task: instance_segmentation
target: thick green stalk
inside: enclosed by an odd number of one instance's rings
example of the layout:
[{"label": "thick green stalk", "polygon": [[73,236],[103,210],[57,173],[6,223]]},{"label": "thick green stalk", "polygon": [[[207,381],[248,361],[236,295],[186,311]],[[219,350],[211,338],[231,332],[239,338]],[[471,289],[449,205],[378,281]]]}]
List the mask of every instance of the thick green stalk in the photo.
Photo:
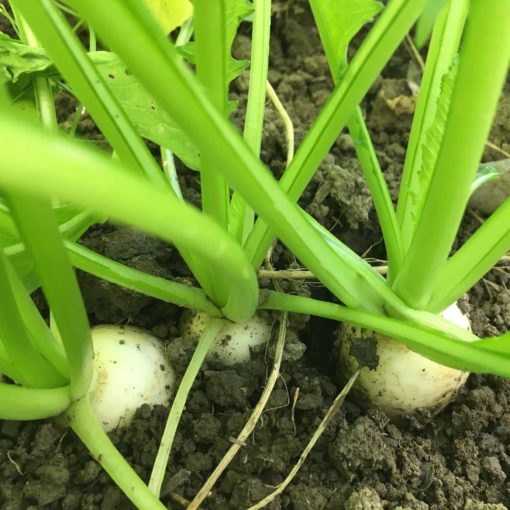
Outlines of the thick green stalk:
[{"label": "thick green stalk", "polygon": [[9,260],[7,260],[5,264],[10,287],[16,301],[16,305],[20,314],[23,319],[24,325],[29,334],[31,342],[35,349],[62,375],[65,380],[69,380],[69,363],[62,345],[53,336],[30,296],[27,292]]},{"label": "thick green stalk", "polygon": [[[81,43],[60,12],[51,0],[19,2],[19,0],[13,0],[12,4],[17,6],[30,23],[30,29],[36,30],[53,62],[73,89],[73,91],[88,110],[120,159],[133,171],[145,174],[150,181],[162,187],[171,189],[159,167],[123,110],[119,105],[101,76],[88,57]],[[199,282],[209,293],[213,292],[210,276],[206,265],[189,254],[182,252],[183,257]]]},{"label": "thick green stalk", "polygon": [[469,0],[448,1],[434,27],[427,58],[425,70],[421,84],[420,90],[406,154],[406,158],[400,186],[397,213],[401,234],[403,251],[407,253],[414,234],[422,210],[423,200],[431,180],[422,172],[424,149],[427,145],[427,136],[432,125],[436,122],[437,110],[437,103],[442,91],[444,77],[450,70],[453,62],[458,52],[459,45],[469,7]]},{"label": "thick green stalk", "polygon": [[[81,398],[88,390],[92,379],[93,363],[92,345],[86,311],[81,296],[79,286],[62,243],[55,218],[48,203],[25,194],[12,193],[9,197],[12,212],[28,252],[32,259],[43,290],[56,321],[69,362],[71,393],[73,400]],[[34,156],[39,158],[41,153],[35,152]]]},{"label": "thick green stalk", "polygon": [[158,452],[152,471],[149,486],[153,493],[159,496],[169,459],[175,435],[188,395],[207,354],[214,342],[216,337],[227,322],[226,321],[217,319],[210,319],[206,325],[204,333],[200,339],[184,375],[174,399],[166,424]]},{"label": "thick green stalk", "polygon": [[359,106],[347,124],[349,132],[353,140],[355,149],[375,206],[380,223],[388,259],[388,280],[391,281],[398,272],[403,262],[403,255],[397,219],[389,191],[367,128]]},{"label": "thick green stalk", "polygon": [[[182,192],[181,191],[173,154],[168,148],[160,147],[160,151],[163,169],[166,176],[175,194],[181,199],[183,199]],[[176,47],[182,46],[188,43],[192,36],[194,31],[193,24],[193,19],[189,18],[182,26],[175,42]]]},{"label": "thick green stalk", "polygon": [[[222,116],[226,114],[227,94],[226,62],[227,56],[225,30],[225,6],[223,0],[212,2],[208,0],[194,0],[194,18],[197,76],[203,85],[211,102]],[[228,225],[228,210],[230,193],[227,181],[216,165],[207,148],[202,146],[200,153],[200,169],[202,210],[226,230]],[[214,302],[223,302],[226,298],[227,289],[222,287],[211,275],[209,286]]]},{"label": "thick green stalk", "polygon": [[[372,286],[373,292],[376,291],[383,297],[384,303],[381,315],[387,315],[415,323],[433,332],[446,332],[456,338],[469,341],[472,340],[473,335],[434,314],[414,310],[406,306],[387,286],[381,276],[366,280]],[[357,268],[358,261],[359,257],[353,252],[339,241],[326,229],[310,216],[306,215],[307,219],[322,236],[323,240],[333,247],[342,258],[350,258],[353,262],[353,266]],[[362,264],[366,264],[366,262],[362,260]],[[347,278],[353,275],[346,275]]]},{"label": "thick green stalk", "polygon": [[447,262],[439,276],[430,301],[427,305],[427,309],[433,312],[440,312],[460,297],[489,271],[510,249],[510,199],[509,197]]},{"label": "thick green stalk", "polygon": [[417,309],[424,309],[429,301],[440,273],[446,261],[465,209],[495,111],[508,66],[510,55],[510,39],[507,34],[510,23],[510,2],[498,0],[472,0],[461,51],[445,128],[435,166],[421,216],[403,266],[393,285],[395,292],[410,306]]},{"label": "thick green stalk", "polygon": [[247,144],[258,157],[261,146],[262,138],[268,69],[270,35],[271,17],[271,0],[255,0],[252,29],[252,43],[249,84],[246,112],[246,116],[243,134],[245,140]]},{"label": "thick green stalk", "polygon": [[87,395],[71,406],[66,414],[71,427],[99,463],[111,477],[118,486],[137,508],[145,510],[166,510],[166,506],[162,504],[159,500],[148,488],[122,455],[115,447],[98,422],[91,409]]},{"label": "thick green stalk", "polygon": [[64,385],[67,381],[60,375],[48,361],[44,359],[35,347],[24,324],[23,318],[18,309],[13,290],[10,286],[8,270],[8,260],[4,253],[0,250],[0,294],[2,306],[0,308],[0,337],[7,356],[6,360],[13,366],[7,372],[18,376],[15,382],[32,388],[52,388]]},{"label": "thick green stalk", "polygon": [[50,389],[36,389],[17,386],[12,384],[0,383],[0,419],[7,420],[25,420],[29,421],[43,419],[53,417],[58,415],[67,409],[71,403],[70,390],[69,386]]},{"label": "thick green stalk", "polygon": [[[204,86],[211,102],[223,116],[226,112],[227,96],[226,61],[227,57],[225,30],[225,6],[223,0],[212,2],[208,0],[194,0],[194,17],[196,56],[196,72],[198,78]],[[200,164],[202,203],[202,210],[215,219],[222,226],[226,229],[228,222],[229,191],[227,182],[208,155],[207,148],[202,148],[200,155]]]},{"label": "thick green stalk", "polygon": [[[142,173],[153,183],[165,189],[172,189],[152,156],[125,113],[116,100],[105,82],[88,57],[81,43],[52,0],[30,0],[24,1],[12,0],[29,22],[31,27],[37,34],[52,60],[63,76],[71,86],[74,92],[87,109],[119,157],[131,171]],[[213,293],[210,275],[206,263],[195,258],[178,247],[191,270],[203,287],[211,294]],[[157,31],[162,29],[157,25]]]},{"label": "thick green stalk", "polygon": [[[371,193],[380,224],[387,253],[389,270],[388,279],[392,278],[398,271],[402,262],[402,253],[399,228],[390,194],[360,108],[356,107],[354,114],[347,122],[347,127],[352,138],[357,155],[368,186]],[[331,14],[324,7],[320,0],[311,0],[310,2],[321,40],[328,62],[329,68],[335,84],[338,85],[343,78],[342,70],[347,69],[347,61],[338,47],[338,41],[329,28],[328,16]],[[345,16],[350,15],[346,11]]]},{"label": "thick green stalk", "polygon": [[[123,162],[136,171],[143,173],[155,184],[166,187],[167,183],[156,162],[139,136],[128,118],[87,56],[81,43],[53,2],[46,0],[40,2],[24,2],[19,7],[28,18],[40,35],[46,50],[81,101],[85,105],[112,146]],[[184,252],[182,254],[188,265],[202,286],[212,293],[211,279],[205,264]],[[92,29],[91,47],[95,47],[95,34]],[[47,101],[38,100],[42,104],[47,104]]]},{"label": "thick green stalk", "polygon": [[314,299],[271,291],[267,291],[262,294],[260,308],[304,314],[311,314],[336,321],[345,322],[361,327],[369,329],[398,340],[411,349],[438,363],[457,369],[471,372],[490,373],[506,377],[510,377],[510,337],[502,338],[495,346],[492,338],[480,340],[473,336],[463,341],[453,338],[446,332],[438,330],[434,332],[413,322],[407,322],[362,311],[350,309],[333,303],[320,301]]},{"label": "thick green stalk", "polygon": [[[314,174],[319,165],[360,102],[422,10],[425,0],[391,0],[385,8],[349,65],[339,84],[315,120],[310,130],[296,153],[292,162],[280,181],[280,186],[291,200],[297,201]],[[258,220],[244,247],[255,267],[260,265],[273,241],[276,231],[271,218],[266,221],[263,217],[264,221]]]},{"label": "thick green stalk", "polygon": [[[155,28],[138,3],[115,0],[102,4],[80,0],[71,1],[96,28],[108,44],[119,54],[126,64],[167,111],[171,113],[179,125],[201,148],[206,147],[214,157],[217,166],[225,175],[234,188],[239,190],[248,202],[272,227],[282,240],[319,278],[332,292],[349,305],[382,311],[383,301],[381,294],[388,296],[386,287],[380,279],[375,280],[374,272],[358,258],[342,257],[337,249],[324,242],[323,236],[311,225],[293,201],[298,196],[289,196],[256,158],[233,127],[222,117],[208,100],[194,78],[183,65],[175,49]],[[422,2],[405,2],[398,0],[391,10],[388,6],[389,17],[398,25],[395,29],[382,25],[387,37],[386,44],[370,48],[375,54],[374,61],[389,55],[420,11]],[[343,124],[341,116],[340,123],[336,122],[337,106],[344,93],[337,90],[326,107],[322,120],[313,132],[314,148],[308,147],[319,160],[326,154]],[[352,73],[361,75],[360,92],[354,94],[347,103],[340,101],[347,119],[354,107],[351,102],[367,90],[374,76],[374,69],[367,70],[358,62],[357,71]],[[180,100],[176,101],[168,93],[167,83],[172,83],[174,93]],[[126,29],[133,37],[125,39]],[[348,80],[348,89],[352,88],[352,80]],[[111,19],[118,20],[115,25],[110,24]],[[140,53],[146,58],[140,59]]]},{"label": "thick green stalk", "polygon": [[0,373],[8,377],[14,381],[19,381],[23,380],[23,376],[21,372],[15,367],[0,337]]},{"label": "thick green stalk", "polygon": [[[180,246],[188,252],[192,252],[208,263],[210,270],[221,283],[230,289],[227,301],[219,304],[224,315],[231,320],[242,322],[250,319],[256,307],[258,296],[258,284],[255,273],[239,245],[214,222],[192,207],[183,203],[167,191],[153,185],[144,178],[127,173],[124,168],[103,155],[71,140],[49,135],[48,133],[27,129],[25,123],[13,116],[5,114],[0,119],[0,136],[5,147],[0,153],[0,187],[40,197],[60,197],[83,208],[142,229]],[[25,150],[28,142],[31,148],[29,152]],[[16,168],[16,172],[9,172],[10,168]],[[161,221],[170,217],[173,221]],[[38,156],[44,154],[44,158]]]},{"label": "thick green stalk", "polygon": [[[250,71],[246,116],[243,134],[244,139],[255,155],[259,157],[262,139],[268,69],[270,35],[271,15],[271,0],[255,0],[252,28],[252,43]],[[244,243],[254,223],[254,212],[238,192],[234,192],[230,208],[229,219],[229,230],[240,243]]]},{"label": "thick green stalk", "polygon": [[447,0],[429,0],[424,11],[417,22],[415,30],[415,40],[417,47],[421,49],[425,44],[429,36],[433,29],[434,23],[439,15],[441,9],[447,2]]},{"label": "thick green stalk", "polygon": [[151,275],[112,260],[84,247],[79,244],[66,241],[65,245],[72,264],[82,270],[116,284],[154,298],[181,306],[204,312],[213,317],[221,317],[222,313],[207,297],[203,290],[183,284],[167,280],[163,278]]}]

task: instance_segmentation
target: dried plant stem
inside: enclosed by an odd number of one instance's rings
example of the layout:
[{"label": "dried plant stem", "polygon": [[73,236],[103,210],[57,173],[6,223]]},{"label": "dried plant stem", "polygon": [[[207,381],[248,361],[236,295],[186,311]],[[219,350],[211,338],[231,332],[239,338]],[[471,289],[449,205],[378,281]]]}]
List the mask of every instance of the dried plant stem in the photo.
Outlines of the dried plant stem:
[{"label": "dried plant stem", "polygon": [[412,39],[408,33],[405,38],[405,43],[411,55],[416,62],[420,69],[421,73],[423,73],[425,68],[425,64],[423,59],[421,55],[415,45]]},{"label": "dried plant stem", "polygon": [[187,510],[196,510],[207,496],[216,482],[228,466],[237,453],[244,444],[253,431],[258,421],[262,414],[276,382],[278,378],[282,359],[286,333],[287,312],[280,313],[280,322],[273,366],[260,399],[242,430],[213,472],[192,501],[187,508]]},{"label": "dried plant stem", "polygon": [[[289,279],[290,280],[313,280],[318,278],[310,271],[303,269],[282,270],[264,269],[258,271],[258,279],[269,278],[275,280]],[[382,265],[380,266],[373,266],[373,269],[380,274],[385,275],[388,269],[388,265]],[[500,262],[510,262],[510,255],[505,255],[500,260]],[[477,215],[472,210],[472,213],[482,224],[484,220]]]},{"label": "dried plant stem", "polygon": [[501,148],[495,144],[489,141],[487,141],[486,144],[487,147],[497,152],[498,152],[507,158],[510,158],[510,153],[509,153]]},{"label": "dried plant stem", "polygon": [[283,122],[285,131],[285,135],[287,146],[287,166],[289,166],[293,158],[294,154],[294,129],[292,121],[285,108],[281,102],[279,98],[269,81],[266,81],[266,92],[275,107]]},{"label": "dried plant stem", "polygon": [[189,505],[189,501],[185,498],[181,496],[178,494],[172,492],[172,493],[169,494],[170,498],[184,508],[185,508]]},{"label": "dried plant stem", "polygon": [[[258,271],[258,278],[285,279],[293,279],[297,280],[310,279],[316,279],[316,277],[311,271],[298,269],[294,270],[272,270],[262,269]],[[372,268],[380,274],[386,274],[388,269],[386,265],[382,266],[376,266]]]},{"label": "dried plant stem", "polygon": [[311,439],[301,454],[297,462],[289,473],[285,480],[270,494],[254,505],[248,508],[248,510],[258,510],[264,507],[274,500],[277,496],[283,492],[293,479],[304,463],[308,455],[332,419],[338,412],[344,400],[358,376],[359,370],[353,374],[353,375],[337,397],[336,398],[319,426],[314,433]]}]

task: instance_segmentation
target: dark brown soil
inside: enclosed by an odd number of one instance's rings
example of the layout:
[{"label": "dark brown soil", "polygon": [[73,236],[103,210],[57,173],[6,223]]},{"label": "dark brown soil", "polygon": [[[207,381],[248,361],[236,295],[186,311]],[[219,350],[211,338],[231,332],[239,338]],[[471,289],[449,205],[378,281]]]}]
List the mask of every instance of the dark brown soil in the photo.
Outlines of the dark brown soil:
[{"label": "dark brown soil", "polygon": [[[349,398],[324,434],[288,489],[267,508],[293,510],[461,509],[466,510],[501,510],[510,505],[510,381],[495,377],[472,375],[456,401],[434,419],[424,414],[395,426],[381,411],[363,409]],[[317,318],[291,317],[284,362],[279,379],[260,423],[202,507],[209,509],[244,509],[266,495],[286,477],[340,389],[333,346],[337,324]],[[58,510],[127,509],[131,506],[72,433],[49,421],[34,423],[0,422],[0,506],[1,510],[42,509]],[[205,366],[192,389],[179,428],[162,495],[169,508],[183,508],[178,498],[192,499],[245,423],[262,390],[271,361],[259,352],[251,363],[224,368],[212,362]],[[349,135],[343,134],[301,200],[309,212],[360,253],[383,259],[385,255],[368,190],[364,184]],[[298,143],[332,87],[309,13],[297,7],[283,8],[274,17],[270,79],[294,121]],[[369,125],[394,198],[397,192],[414,99],[406,81],[416,76],[416,67],[403,47],[364,101]],[[80,275],[91,323],[130,323],[150,330],[165,342],[181,375],[192,348],[176,338],[179,309],[84,275]],[[86,245],[122,262],[163,277],[188,279],[189,274],[172,248],[143,234],[106,225],[92,229],[85,238]],[[477,335],[490,335],[510,329],[510,265],[499,264],[464,299]],[[168,409],[142,407],[131,427],[114,432],[111,438],[144,479],[148,478]],[[263,157],[277,175],[284,169],[285,148],[280,120],[268,105]],[[510,149],[508,131],[509,95],[504,96],[491,138],[503,149]],[[293,290],[328,299],[325,289],[316,285],[289,283]],[[478,224],[477,214],[468,210],[459,239],[465,240]],[[296,261],[280,247],[276,253],[276,264],[283,269]],[[196,197],[193,173],[181,177],[189,197]],[[245,75],[236,82],[234,92],[242,105],[247,82]],[[248,38],[239,36],[238,52],[246,52]],[[486,154],[486,160],[501,157],[492,151]]]}]

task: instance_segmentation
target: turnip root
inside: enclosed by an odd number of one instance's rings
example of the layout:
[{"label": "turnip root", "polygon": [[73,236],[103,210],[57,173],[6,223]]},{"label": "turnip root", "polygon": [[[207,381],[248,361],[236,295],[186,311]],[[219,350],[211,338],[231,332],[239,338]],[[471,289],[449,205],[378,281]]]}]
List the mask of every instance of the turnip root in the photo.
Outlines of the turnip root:
[{"label": "turnip root", "polygon": [[95,414],[107,433],[120,425],[125,426],[129,425],[137,408],[144,404],[157,405],[167,405],[171,397],[175,379],[174,370],[165,357],[164,348],[159,340],[146,332],[133,327],[121,327],[109,325],[101,325],[91,329],[94,351],[95,374],[90,394],[91,404]]},{"label": "turnip root", "polygon": [[[369,403],[378,407],[394,418],[415,413],[418,409],[427,409],[433,413],[441,410],[449,403],[464,384],[469,374],[464,372],[440,365],[412,351],[401,343],[388,337],[350,325],[343,325],[339,330],[339,337],[341,341],[340,360],[341,369],[347,377],[362,366],[356,385],[359,395]],[[466,330],[470,329],[469,320],[454,303],[441,314],[444,318]]]}]

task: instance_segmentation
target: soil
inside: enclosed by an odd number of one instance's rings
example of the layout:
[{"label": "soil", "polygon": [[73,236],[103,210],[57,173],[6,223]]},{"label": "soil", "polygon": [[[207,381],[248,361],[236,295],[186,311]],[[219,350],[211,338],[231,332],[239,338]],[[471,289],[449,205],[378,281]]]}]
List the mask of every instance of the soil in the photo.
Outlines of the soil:
[{"label": "soil", "polygon": [[[496,377],[472,374],[458,399],[436,417],[423,414],[394,424],[380,410],[362,408],[355,400],[348,398],[286,491],[266,508],[292,510],[332,510],[425,509],[502,510],[510,506],[510,381]],[[341,388],[333,347],[337,323],[320,319],[292,316],[281,374],[259,425],[203,505],[204,509],[241,510],[260,500],[285,478]],[[3,510],[40,509],[58,510],[126,509],[133,508],[72,433],[51,420],[32,423],[0,422],[0,506]],[[183,500],[192,499],[246,421],[263,388],[272,359],[264,352],[257,352],[251,363],[225,368],[212,361],[205,365],[193,387],[179,426],[162,497],[168,508],[181,509]],[[297,2],[291,6],[279,3],[273,22],[270,80],[295,123],[298,144],[332,87],[309,12]],[[384,260],[385,254],[369,193],[362,177],[349,135],[342,134],[300,201],[306,209],[360,254]],[[414,103],[414,81],[419,74],[406,49],[402,46],[365,99],[364,108],[376,148],[394,199],[397,193]],[[91,323],[129,323],[149,330],[162,339],[181,376],[191,353],[191,347],[178,338],[179,309],[80,273],[80,279]],[[160,276],[188,280],[191,276],[173,248],[144,234],[108,225],[94,226],[83,239],[84,244],[119,261]],[[501,264],[476,285],[463,300],[477,335],[496,335],[510,328],[510,265]],[[130,427],[112,432],[111,438],[140,475],[147,481],[168,410],[143,406]],[[283,171],[286,150],[280,119],[269,105],[262,156],[277,176]],[[509,151],[510,95],[504,94],[490,140]],[[324,288],[311,282],[286,282],[290,290],[330,300]],[[468,210],[457,242],[465,241],[483,219],[477,211]],[[197,203],[196,173],[182,171],[181,181],[187,197]],[[276,248],[274,264],[279,268],[294,267],[297,261],[281,247]],[[243,107],[248,78],[245,74],[234,83],[233,95]],[[246,34],[238,36],[237,53],[242,56],[250,45]],[[62,122],[72,115],[73,102],[61,100]],[[496,160],[502,156],[490,149],[483,159]],[[81,127],[99,141],[89,123]]]}]

